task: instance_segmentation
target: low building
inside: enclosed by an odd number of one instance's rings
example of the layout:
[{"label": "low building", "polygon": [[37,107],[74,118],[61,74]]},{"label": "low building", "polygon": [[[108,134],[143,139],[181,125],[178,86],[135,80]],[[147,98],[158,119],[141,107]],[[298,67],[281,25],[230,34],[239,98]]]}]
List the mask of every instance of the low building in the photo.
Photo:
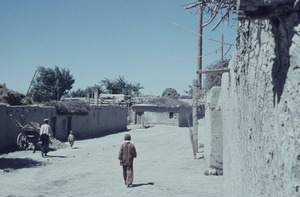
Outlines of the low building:
[{"label": "low building", "polygon": [[134,113],[134,124],[140,124],[144,126],[150,125],[161,124],[171,125],[175,126],[184,127],[192,126],[192,107],[189,105],[185,104],[170,105],[154,104],[145,103],[147,104],[136,104],[131,107]]}]

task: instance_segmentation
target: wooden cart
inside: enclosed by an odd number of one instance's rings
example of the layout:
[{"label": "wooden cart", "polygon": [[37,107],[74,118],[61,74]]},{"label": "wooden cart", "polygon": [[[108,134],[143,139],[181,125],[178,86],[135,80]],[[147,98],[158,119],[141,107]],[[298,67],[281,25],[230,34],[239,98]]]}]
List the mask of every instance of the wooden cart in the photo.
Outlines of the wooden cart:
[{"label": "wooden cart", "polygon": [[30,144],[33,144],[35,146],[37,146],[39,139],[40,126],[38,123],[34,122],[30,122],[26,125],[24,126],[11,115],[10,116],[11,120],[16,124],[18,128],[20,128],[22,132],[17,136],[17,145],[20,149],[24,150],[28,148]]}]

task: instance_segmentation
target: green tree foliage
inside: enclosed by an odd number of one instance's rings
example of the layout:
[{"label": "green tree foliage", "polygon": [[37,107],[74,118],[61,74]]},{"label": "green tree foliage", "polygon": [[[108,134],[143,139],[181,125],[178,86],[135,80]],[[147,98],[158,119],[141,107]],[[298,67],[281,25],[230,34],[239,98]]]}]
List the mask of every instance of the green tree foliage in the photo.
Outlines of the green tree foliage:
[{"label": "green tree foliage", "polygon": [[91,97],[94,91],[97,90],[98,90],[98,92],[99,94],[104,93],[105,93],[105,92],[102,85],[98,85],[96,84],[92,86],[88,86],[86,89],[86,96],[89,91],[90,97]]},{"label": "green tree foliage", "polygon": [[93,91],[98,90],[98,92],[99,94],[104,93],[103,87],[100,85],[95,84],[94,86],[88,86],[85,90],[81,89],[80,88],[75,91],[71,91],[71,96],[74,97],[86,97],[89,92],[91,98]]},{"label": "green tree foliage", "polygon": [[140,94],[140,89],[143,89],[143,87],[138,83],[134,85],[125,81],[124,77],[120,76],[118,76],[120,77],[113,80],[111,80],[106,78],[99,83],[105,88],[105,92],[111,94],[119,94],[132,95],[136,95]]},{"label": "green tree foliage", "polygon": [[67,94],[68,90],[72,89],[72,86],[75,81],[70,73],[69,69],[64,69],[66,68],[61,69],[57,66],[56,65],[54,69],[50,68],[46,68],[42,66],[38,67],[38,74],[35,78],[33,82],[33,85],[30,91],[30,95],[31,95],[34,101],[39,102],[55,100],[60,100],[61,97]]},{"label": "green tree foliage", "polygon": [[162,96],[163,97],[171,98],[176,99],[178,99],[180,95],[181,94],[177,94],[179,93],[173,88],[167,88],[163,91]]},{"label": "green tree foliage", "polygon": [[70,95],[71,93],[71,97],[86,97],[87,95],[87,94],[86,90],[80,89],[80,88],[75,91],[71,91]]}]

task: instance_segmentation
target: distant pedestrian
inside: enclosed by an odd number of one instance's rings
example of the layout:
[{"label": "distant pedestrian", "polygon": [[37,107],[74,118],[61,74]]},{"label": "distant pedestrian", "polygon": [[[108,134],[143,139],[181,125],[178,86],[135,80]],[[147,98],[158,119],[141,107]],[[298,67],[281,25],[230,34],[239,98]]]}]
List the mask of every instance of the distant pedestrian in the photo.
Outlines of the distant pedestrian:
[{"label": "distant pedestrian", "polygon": [[73,132],[71,129],[69,136],[68,137],[68,141],[71,147],[72,148],[73,148],[75,137],[73,134]]},{"label": "distant pedestrian", "polygon": [[53,138],[53,133],[51,128],[49,124],[48,125],[49,121],[48,119],[44,119],[44,124],[41,126],[40,131],[40,135],[39,139],[42,143],[41,148],[41,153],[42,157],[47,156],[48,150],[49,149],[50,137]]},{"label": "distant pedestrian", "polygon": [[127,133],[124,137],[125,142],[121,145],[118,157],[119,161],[120,159],[120,164],[123,168],[123,176],[125,183],[125,184],[127,187],[131,187],[133,182],[134,175],[133,170],[133,161],[137,156],[137,154],[135,146],[131,143],[130,144],[131,136],[128,134]]}]

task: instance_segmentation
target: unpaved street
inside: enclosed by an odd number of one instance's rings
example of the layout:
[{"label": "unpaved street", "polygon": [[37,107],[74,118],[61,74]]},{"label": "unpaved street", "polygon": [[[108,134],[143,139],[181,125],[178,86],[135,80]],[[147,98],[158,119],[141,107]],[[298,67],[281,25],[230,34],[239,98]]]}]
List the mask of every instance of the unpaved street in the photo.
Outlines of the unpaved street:
[{"label": "unpaved street", "polygon": [[[134,129],[122,133],[114,134],[99,138],[79,141],[75,141],[74,150],[69,147],[50,152],[48,157],[42,158],[40,152],[32,153],[32,151],[18,151],[7,154],[0,155],[0,165],[1,169],[0,176],[0,196],[64,196],[137,196],[177,196],[218,197],[222,196],[222,176],[206,176],[203,174],[205,166],[203,159],[194,160],[190,143],[188,128],[180,128],[176,127],[160,125],[146,129]],[[120,146],[123,141],[123,137],[125,133],[129,133],[132,137],[132,143],[136,146],[137,152],[137,158],[134,162],[134,187],[130,188],[126,188],[122,177],[122,171],[117,158]],[[7,172],[2,171],[6,168]]]}]

